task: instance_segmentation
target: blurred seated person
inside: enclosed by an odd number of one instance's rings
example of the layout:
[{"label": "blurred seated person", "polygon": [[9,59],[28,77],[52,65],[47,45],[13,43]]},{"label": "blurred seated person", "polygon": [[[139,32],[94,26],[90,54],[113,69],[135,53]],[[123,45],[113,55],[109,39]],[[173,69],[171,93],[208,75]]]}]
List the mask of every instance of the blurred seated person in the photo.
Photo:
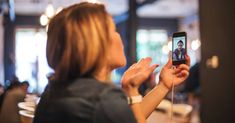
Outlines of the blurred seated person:
[{"label": "blurred seated person", "polygon": [[4,92],[4,87],[1,83],[0,85],[0,94],[1,96]]},{"label": "blurred seated person", "polygon": [[200,89],[199,74],[199,63],[197,63],[191,67],[190,70],[190,74],[188,78],[186,79],[184,84],[184,88],[183,92],[191,92],[197,94],[198,94]]},{"label": "blurred seated person", "polygon": [[188,95],[188,103],[194,105],[198,105],[194,103],[199,103],[196,101],[200,101],[200,83],[199,72],[199,68],[200,64],[198,63],[197,63],[191,67],[190,70],[190,74],[188,78],[186,79],[184,84],[183,85],[181,90],[179,91],[182,93],[184,93]]},{"label": "blurred seated person", "polygon": [[19,83],[12,83],[12,84],[10,87],[12,88],[7,91],[6,90],[5,98],[4,96],[2,107],[0,113],[0,123],[20,123],[20,117],[18,111],[19,113],[18,104],[19,102],[23,102],[25,97],[27,93],[27,88],[29,87],[29,83],[27,82],[21,82],[23,83],[17,82]]},{"label": "blurred seated person", "polygon": [[1,107],[5,96],[7,91],[15,87],[16,86],[20,83],[18,77],[15,75],[13,75],[10,80],[5,83],[4,93],[1,94],[0,99],[0,107]]},{"label": "blurred seated person", "polygon": [[[189,73],[189,66],[185,64],[181,65],[175,70],[171,69],[172,65],[171,58],[162,70],[160,77],[160,84],[156,86],[153,90],[142,99],[142,97],[138,91],[139,86],[147,79],[158,65],[156,64],[151,65],[151,58],[145,58],[134,64],[125,72],[122,78],[122,90],[114,85],[109,78],[112,70],[126,65],[126,58],[124,54],[124,49],[120,35],[116,32],[115,25],[111,16],[106,11],[104,5],[84,2],[85,3],[76,4],[64,9],[56,15],[50,20],[47,35],[47,45],[46,49],[48,65],[54,70],[54,74],[49,79],[49,83],[41,97],[40,101],[35,112],[34,123],[119,123],[145,123],[148,116],[154,111],[156,107],[168,92],[172,85],[171,78],[175,77],[175,85],[182,83],[187,77]],[[187,61],[189,64],[189,57],[187,57]]]},{"label": "blurred seated person", "polygon": [[0,84],[0,110],[1,112],[1,108],[4,96],[5,89],[3,85]]}]

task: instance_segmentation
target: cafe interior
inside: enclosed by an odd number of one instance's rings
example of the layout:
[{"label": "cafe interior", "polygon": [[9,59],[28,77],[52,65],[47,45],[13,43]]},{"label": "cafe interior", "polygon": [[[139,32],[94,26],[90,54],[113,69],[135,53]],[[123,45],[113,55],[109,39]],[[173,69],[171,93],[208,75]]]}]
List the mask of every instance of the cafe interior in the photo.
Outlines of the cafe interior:
[{"label": "cafe interior", "polygon": [[[121,68],[113,70],[110,76],[111,81],[119,88],[121,88],[121,78],[124,72],[133,64],[146,57],[151,57],[153,63],[159,64],[149,78],[140,86],[139,91],[143,96],[158,84],[159,77],[161,70],[167,62],[172,53],[173,35],[176,32],[187,32],[187,42],[185,47],[191,60],[190,67],[190,74],[184,82],[170,91],[147,119],[147,123],[234,123],[233,113],[235,109],[235,92],[233,86],[235,82],[234,67],[235,59],[233,51],[235,44],[235,12],[234,1],[230,0],[217,1],[207,0],[0,0],[0,80],[1,110],[3,109],[4,95],[13,82],[29,83],[24,100],[16,103],[18,117],[20,118],[20,123],[32,123],[35,110],[40,99],[40,97],[48,83],[48,77],[53,71],[48,65],[46,57],[47,31],[49,20],[63,9],[71,5],[83,2],[87,2],[104,4],[108,13],[111,15],[115,23],[117,32],[119,33],[123,42],[127,65]],[[10,116],[15,112],[3,112]],[[0,115],[4,114],[0,110]]]}]

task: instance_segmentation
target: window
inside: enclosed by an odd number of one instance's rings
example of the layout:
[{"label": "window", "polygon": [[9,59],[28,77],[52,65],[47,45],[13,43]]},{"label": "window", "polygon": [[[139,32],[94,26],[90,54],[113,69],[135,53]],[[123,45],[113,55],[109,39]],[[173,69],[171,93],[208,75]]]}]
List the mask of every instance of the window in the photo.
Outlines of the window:
[{"label": "window", "polygon": [[48,83],[47,76],[48,73],[52,72],[52,71],[48,66],[46,58],[46,33],[45,29],[25,28],[17,28],[16,31],[16,42],[15,46],[16,66],[16,75],[19,79],[21,81],[28,81],[30,84],[29,92],[37,92],[41,93],[44,89],[47,83]]},{"label": "window", "polygon": [[169,51],[167,46],[168,40],[167,32],[166,30],[150,29],[152,30],[140,29],[137,32],[137,43],[136,41],[137,49],[137,60],[139,60],[142,58],[147,57],[151,57],[152,59],[152,63],[156,63],[160,65],[157,69],[158,72],[164,63],[165,64],[168,58],[168,53]]}]

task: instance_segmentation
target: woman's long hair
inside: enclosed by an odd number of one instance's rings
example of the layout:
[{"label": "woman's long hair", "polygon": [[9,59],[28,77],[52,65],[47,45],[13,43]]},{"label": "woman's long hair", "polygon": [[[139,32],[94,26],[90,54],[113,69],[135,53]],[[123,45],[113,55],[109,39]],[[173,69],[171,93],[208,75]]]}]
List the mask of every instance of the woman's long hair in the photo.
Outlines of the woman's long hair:
[{"label": "woman's long hair", "polygon": [[52,79],[56,81],[63,81],[77,79],[75,78],[86,76],[94,76],[95,73],[99,72],[100,68],[104,65],[107,58],[107,50],[110,44],[110,32],[108,27],[110,22],[109,15],[106,11],[104,5],[100,4],[96,4],[90,3],[85,2],[68,7],[63,10],[52,18],[49,24],[47,36],[48,36],[47,43],[47,49],[46,53],[49,66],[55,71]]}]

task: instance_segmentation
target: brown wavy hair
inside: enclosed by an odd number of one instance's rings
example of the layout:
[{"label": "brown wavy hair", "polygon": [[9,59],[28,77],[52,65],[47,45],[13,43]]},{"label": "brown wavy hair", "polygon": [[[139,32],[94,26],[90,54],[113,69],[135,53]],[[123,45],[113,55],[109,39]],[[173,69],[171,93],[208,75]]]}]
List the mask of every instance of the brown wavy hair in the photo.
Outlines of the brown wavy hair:
[{"label": "brown wavy hair", "polygon": [[84,2],[84,3],[77,4],[64,9],[59,13],[53,17],[49,23],[47,35],[48,36],[47,43],[46,53],[49,66],[55,71],[51,78],[56,81],[61,81],[72,80],[80,77],[87,76],[93,76],[98,73],[100,68],[104,65],[107,58],[107,49],[110,44],[110,32],[108,27],[110,22],[109,17],[110,16],[106,11],[104,5]]}]

